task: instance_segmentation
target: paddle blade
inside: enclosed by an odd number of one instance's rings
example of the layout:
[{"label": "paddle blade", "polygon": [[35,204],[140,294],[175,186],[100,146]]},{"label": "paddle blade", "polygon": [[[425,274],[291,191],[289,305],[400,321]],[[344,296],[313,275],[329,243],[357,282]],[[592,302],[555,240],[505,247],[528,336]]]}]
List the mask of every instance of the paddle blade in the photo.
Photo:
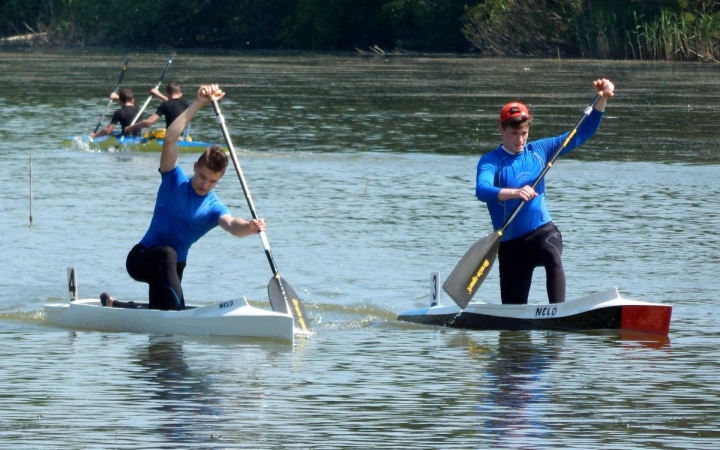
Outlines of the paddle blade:
[{"label": "paddle blade", "polygon": [[450,274],[443,284],[443,289],[456,303],[461,309],[465,308],[489,273],[496,258],[499,248],[501,240],[501,234],[497,231],[484,237],[474,244],[466,253]]},{"label": "paddle blade", "polygon": [[292,315],[296,326],[305,331],[309,330],[308,320],[305,311],[304,306],[298,295],[288,283],[278,275],[272,278],[268,285],[268,293],[271,306],[274,311]]}]

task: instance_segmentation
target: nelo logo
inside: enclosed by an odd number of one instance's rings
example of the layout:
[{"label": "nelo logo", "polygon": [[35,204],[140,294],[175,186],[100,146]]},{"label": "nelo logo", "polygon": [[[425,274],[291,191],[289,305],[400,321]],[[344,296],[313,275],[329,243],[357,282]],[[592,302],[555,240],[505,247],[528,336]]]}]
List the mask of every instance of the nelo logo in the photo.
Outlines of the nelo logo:
[{"label": "nelo logo", "polygon": [[535,317],[546,317],[555,316],[557,312],[557,307],[538,307],[536,310]]}]

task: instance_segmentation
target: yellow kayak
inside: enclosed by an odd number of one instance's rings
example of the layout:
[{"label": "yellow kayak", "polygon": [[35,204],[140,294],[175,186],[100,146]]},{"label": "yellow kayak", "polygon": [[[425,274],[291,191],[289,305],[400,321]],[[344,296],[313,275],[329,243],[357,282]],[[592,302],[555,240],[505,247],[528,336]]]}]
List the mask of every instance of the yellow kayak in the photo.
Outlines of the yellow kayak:
[{"label": "yellow kayak", "polygon": [[[163,144],[163,139],[159,137],[154,137],[146,133],[145,136],[140,137],[107,135],[93,139],[87,134],[65,137],[62,141],[63,145],[69,147],[77,147],[88,150],[121,151],[160,152]],[[182,139],[178,142],[181,152],[202,152],[208,147],[215,144],[207,142],[193,141],[189,135],[186,139]]]}]

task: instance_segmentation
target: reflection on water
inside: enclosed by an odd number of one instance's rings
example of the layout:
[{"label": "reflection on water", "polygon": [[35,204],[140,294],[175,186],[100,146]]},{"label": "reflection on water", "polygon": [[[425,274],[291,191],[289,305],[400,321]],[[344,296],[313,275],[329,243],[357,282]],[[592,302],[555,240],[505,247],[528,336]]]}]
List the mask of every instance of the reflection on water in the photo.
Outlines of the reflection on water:
[{"label": "reflection on water", "polygon": [[529,437],[540,438],[548,434],[547,425],[543,420],[542,409],[550,407],[547,391],[553,383],[547,377],[547,367],[559,357],[564,343],[563,334],[546,333],[536,337],[534,342],[530,332],[518,332],[500,331],[494,352],[488,355],[484,382],[491,388],[486,398],[480,397],[479,413],[485,417],[487,431],[492,434],[509,434],[518,437]]},{"label": "reflection on water", "polygon": [[[222,419],[219,406],[209,403],[216,400],[217,396],[212,390],[212,386],[203,373],[193,371],[184,358],[183,349],[183,342],[169,337],[150,336],[148,344],[136,347],[136,358],[132,359],[142,368],[142,372],[131,372],[131,376],[147,385],[141,390],[146,394],[151,393],[150,397],[143,400],[159,413],[156,420],[157,433],[164,438],[165,445],[161,448],[174,449],[178,444],[188,444],[208,441],[208,437],[197,432],[201,430],[212,430],[211,422]],[[215,436],[211,434],[209,438],[213,440]]]},{"label": "reflection on water", "polygon": [[564,333],[554,332],[510,331],[499,331],[496,339],[487,339],[480,344],[469,334],[460,335],[453,345],[466,347],[470,360],[478,369],[478,380],[468,380],[478,393],[476,413],[479,425],[488,436],[511,440],[516,439],[527,444],[529,439],[540,439],[552,434],[553,428],[545,419],[552,406],[553,399],[548,396],[548,390],[553,388],[552,372],[548,370],[553,363],[559,359],[566,344]]},{"label": "reflection on water", "polygon": [[631,348],[640,346],[653,349],[670,351],[671,347],[671,340],[669,336],[650,334],[624,330],[619,330],[619,331],[608,336],[610,340],[624,346]]}]

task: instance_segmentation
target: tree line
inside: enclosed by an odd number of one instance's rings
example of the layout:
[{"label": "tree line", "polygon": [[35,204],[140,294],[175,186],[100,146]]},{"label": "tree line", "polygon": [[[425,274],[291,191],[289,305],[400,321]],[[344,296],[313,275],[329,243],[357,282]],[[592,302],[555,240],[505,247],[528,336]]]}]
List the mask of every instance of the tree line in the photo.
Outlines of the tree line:
[{"label": "tree line", "polygon": [[702,60],[719,62],[720,0],[265,0],[154,0],[99,1],[95,0],[4,0],[0,10],[0,37],[26,35],[27,39],[11,41],[37,45],[201,48],[340,51],[447,52],[475,52],[483,55],[575,57],[624,59]]}]

